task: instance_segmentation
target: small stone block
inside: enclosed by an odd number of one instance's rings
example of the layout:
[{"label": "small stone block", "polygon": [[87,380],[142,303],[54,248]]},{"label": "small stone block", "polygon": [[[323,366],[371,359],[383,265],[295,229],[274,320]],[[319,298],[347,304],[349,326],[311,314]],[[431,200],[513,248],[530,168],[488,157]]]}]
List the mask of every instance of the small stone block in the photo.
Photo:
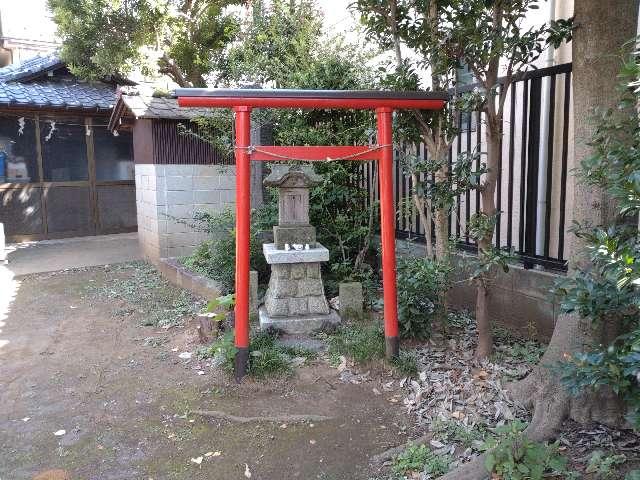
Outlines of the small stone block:
[{"label": "small stone block", "polygon": [[308,279],[304,280],[299,280],[298,285],[297,296],[300,297],[313,296],[317,296],[324,295],[324,290],[323,285],[321,280],[317,279]]},{"label": "small stone block", "polygon": [[316,246],[316,229],[312,226],[273,226],[274,242],[277,250],[284,250],[286,244],[292,245],[293,244],[309,244],[312,249]]},{"label": "small stone block", "polygon": [[274,317],[286,317],[289,313],[289,305],[288,301],[282,301],[273,297],[267,292],[265,299],[265,307],[267,312],[269,316]]},{"label": "small stone block", "polygon": [[275,298],[280,298],[295,297],[298,291],[298,287],[297,282],[289,279],[272,278],[269,283],[269,295]]},{"label": "small stone block", "polygon": [[274,277],[280,279],[290,279],[290,264],[273,264],[271,268],[272,273],[271,277]]},{"label": "small stone block", "polygon": [[354,320],[361,319],[363,315],[363,307],[364,301],[362,284],[358,282],[349,282],[339,284],[339,307],[341,317],[346,320]]},{"label": "small stone block", "polygon": [[321,278],[320,273],[321,273],[320,268],[320,263],[311,263],[307,264],[307,278],[310,279],[319,279]]},{"label": "small stone block", "polygon": [[291,266],[291,278],[295,280],[300,280],[306,277],[306,269],[305,265],[301,264],[295,264]]},{"label": "small stone block", "polygon": [[323,295],[308,297],[308,306],[310,314],[326,314],[330,313],[330,309],[327,299]]},{"label": "small stone block", "polygon": [[290,298],[288,302],[289,304],[289,316],[303,316],[309,314],[308,302],[308,298]]}]

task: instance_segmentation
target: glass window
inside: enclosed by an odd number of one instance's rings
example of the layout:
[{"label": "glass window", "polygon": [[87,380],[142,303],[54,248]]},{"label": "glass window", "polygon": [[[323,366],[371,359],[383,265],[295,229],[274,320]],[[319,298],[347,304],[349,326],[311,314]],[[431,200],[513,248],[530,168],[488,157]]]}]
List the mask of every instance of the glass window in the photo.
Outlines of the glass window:
[{"label": "glass window", "polygon": [[88,173],[86,143],[86,130],[83,119],[66,119],[62,120],[50,119],[40,119],[40,133],[41,139],[44,177],[44,181],[80,181],[88,179]]},{"label": "glass window", "polygon": [[94,127],[92,129],[94,137],[94,145],[96,169],[96,181],[130,180],[134,180],[134,166],[133,157],[132,136],[131,132],[119,132],[119,136],[114,136],[106,127]]},{"label": "glass window", "polygon": [[35,121],[22,117],[1,117],[0,122],[0,183],[7,182],[21,182],[26,183],[39,181],[37,158],[37,151],[35,131]]}]

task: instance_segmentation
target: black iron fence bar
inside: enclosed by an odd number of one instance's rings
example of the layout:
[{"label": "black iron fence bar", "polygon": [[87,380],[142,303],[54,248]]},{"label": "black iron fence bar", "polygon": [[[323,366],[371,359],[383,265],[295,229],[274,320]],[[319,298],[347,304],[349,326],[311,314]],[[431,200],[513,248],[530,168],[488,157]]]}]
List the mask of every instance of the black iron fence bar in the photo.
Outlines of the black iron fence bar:
[{"label": "black iron fence bar", "polygon": [[[527,269],[536,266],[556,270],[566,270],[565,251],[566,191],[570,113],[571,75],[571,63],[527,72],[516,78],[508,94],[507,105],[508,111],[504,120],[497,176],[496,201],[498,213],[494,235],[494,245],[514,251]],[[413,178],[404,171],[401,161],[409,154],[425,160],[428,155],[425,145],[416,146],[404,145],[399,149],[395,168],[396,178],[394,182],[396,201],[403,208],[397,217],[396,227],[399,238],[409,238],[424,241],[425,228],[418,212],[415,212],[411,196],[414,186]],[[475,148],[482,152],[485,133],[482,112],[456,114],[456,123],[460,133],[449,148],[448,163],[451,170],[457,157],[466,152],[470,156]],[[456,198],[448,223],[448,231],[458,239],[458,247],[470,251],[478,249],[469,235],[468,226],[473,213],[479,213],[481,206],[481,195],[477,190],[475,195],[468,193]],[[375,164],[365,166],[366,179],[363,183],[377,195],[377,188],[373,185]],[[472,91],[477,85],[461,87],[458,91]],[[420,180],[425,181],[427,174],[421,173]],[[432,237],[436,227],[432,218]],[[564,75],[564,81],[557,79],[558,75]],[[430,181],[435,182],[434,175],[430,173]],[[482,162],[479,158],[475,165],[479,167]]]}]

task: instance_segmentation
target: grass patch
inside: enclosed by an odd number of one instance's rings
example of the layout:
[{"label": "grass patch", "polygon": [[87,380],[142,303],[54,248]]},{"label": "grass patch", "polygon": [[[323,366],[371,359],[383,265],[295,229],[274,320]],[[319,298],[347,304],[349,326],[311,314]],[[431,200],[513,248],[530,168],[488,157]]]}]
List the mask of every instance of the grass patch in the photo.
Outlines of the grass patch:
[{"label": "grass patch", "polygon": [[[263,378],[277,376],[288,375],[292,373],[294,368],[294,358],[301,357],[307,360],[311,360],[317,357],[317,353],[299,346],[285,346],[278,343],[278,337],[277,333],[267,331],[254,334],[250,341],[248,374],[255,378]],[[210,346],[202,348],[198,352],[199,358],[215,358],[225,371],[233,372],[236,350],[233,333],[231,331],[226,333]]]},{"label": "grass patch", "polygon": [[418,366],[416,353],[412,351],[401,350],[399,356],[393,359],[391,363],[397,373],[404,376],[411,377],[416,377],[418,374]]},{"label": "grass patch", "polygon": [[435,478],[443,475],[448,472],[452,459],[450,455],[436,455],[430,448],[425,445],[411,445],[406,449],[393,460],[392,471],[398,475],[404,475],[414,472],[423,472]]},{"label": "grass patch", "polygon": [[[114,315],[119,316],[135,313],[143,316],[142,325],[166,327],[182,325],[184,317],[201,311],[204,303],[185,290],[176,287],[164,279],[154,267],[145,262],[132,262],[110,268],[107,272],[107,278],[103,285],[96,287],[88,286],[88,293],[102,299],[119,299],[129,304],[130,308],[120,308],[114,311]],[[128,275],[123,277],[123,272]]]},{"label": "grass patch", "polygon": [[327,336],[328,347],[329,353],[334,360],[342,356],[348,357],[359,363],[363,363],[375,359],[382,358],[385,352],[384,347],[384,334],[382,328],[376,324],[352,323],[340,326],[336,332]]}]

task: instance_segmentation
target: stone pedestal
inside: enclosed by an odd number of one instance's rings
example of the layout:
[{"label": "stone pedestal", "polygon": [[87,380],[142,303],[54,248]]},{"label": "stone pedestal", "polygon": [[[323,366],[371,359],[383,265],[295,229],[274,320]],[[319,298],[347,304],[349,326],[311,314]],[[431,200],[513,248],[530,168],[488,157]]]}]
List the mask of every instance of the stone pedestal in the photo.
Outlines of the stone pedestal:
[{"label": "stone pedestal", "polygon": [[308,250],[283,250],[277,249],[275,244],[263,244],[263,253],[272,270],[268,288],[265,297],[265,306],[259,310],[260,327],[275,327],[290,333],[309,333],[330,324],[339,323],[339,317],[336,312],[331,309],[324,294],[324,288],[320,272],[321,263],[329,259],[329,251],[320,244]]}]

